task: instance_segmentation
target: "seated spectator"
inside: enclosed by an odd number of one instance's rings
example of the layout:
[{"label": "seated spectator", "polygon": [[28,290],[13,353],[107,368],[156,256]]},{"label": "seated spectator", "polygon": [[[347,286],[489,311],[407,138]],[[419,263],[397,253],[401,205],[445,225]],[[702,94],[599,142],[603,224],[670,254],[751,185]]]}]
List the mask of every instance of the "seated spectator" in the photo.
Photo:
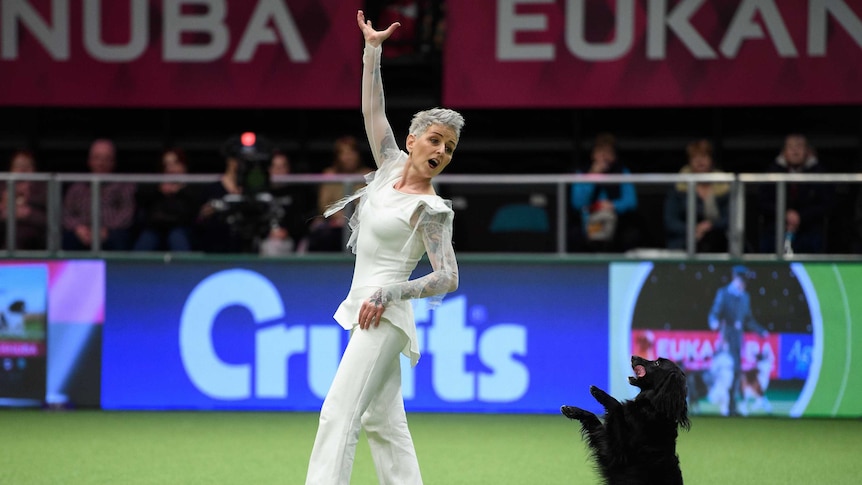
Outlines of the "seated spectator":
[{"label": "seated spectator", "polygon": [[[726,252],[728,248],[727,234],[729,205],[730,185],[726,183],[697,183],[695,187],[696,193],[696,208],[694,232],[697,252]],[[687,221],[687,202],[688,184],[681,182],[670,190],[665,200],[664,218],[668,249],[686,249]],[[711,143],[707,140],[698,140],[687,145],[688,164],[680,170],[679,174],[723,173],[714,168]]]},{"label": "seated spectator", "polygon": [[264,256],[278,256],[304,252],[306,243],[305,238],[306,229],[305,218],[305,187],[297,184],[293,185],[275,181],[275,177],[291,174],[291,166],[289,157],[284,152],[274,151],[269,170],[271,181],[271,192],[276,213],[270,231],[260,245],[260,254]]},{"label": "seated spectator", "polygon": [[[47,187],[46,182],[17,180],[14,184],[14,205],[15,235],[14,248],[18,250],[44,250],[46,246],[46,232],[47,213],[46,209]],[[33,153],[27,150],[17,150],[10,159],[9,168],[9,173],[36,173],[36,162]],[[7,239],[6,235],[8,211],[8,185],[4,183],[3,188],[0,192],[0,248],[6,249]]]},{"label": "seated spectator", "polygon": [[243,242],[239,234],[232,229],[231,221],[226,217],[223,211],[223,202],[225,197],[231,195],[242,195],[242,189],[238,182],[239,159],[228,155],[225,160],[225,169],[218,181],[207,184],[202,187],[201,200],[205,201],[198,212],[195,229],[197,245],[202,251],[216,253],[234,253],[241,252],[243,248]]},{"label": "seated spectator", "polygon": [[[157,185],[152,184],[142,185],[137,192],[137,206],[142,220],[140,233],[134,246],[135,251],[166,251],[179,252],[191,250],[191,229],[201,203],[193,187],[180,182],[163,182]],[[162,153],[162,174],[188,174],[187,160],[184,151],[178,148],[171,148]]]},{"label": "seated spectator", "polygon": [[[328,218],[318,217],[312,222],[308,250],[313,251],[321,251],[338,252],[344,250],[343,232],[347,221],[343,213],[337,213]],[[334,160],[332,165],[324,170],[322,174],[331,175],[344,175],[348,174],[363,175],[368,174],[371,170],[362,163],[356,138],[351,136],[345,136],[336,140],[334,146]],[[318,210],[320,215],[332,204],[345,196],[344,184],[340,182],[321,184],[318,194]],[[355,190],[365,184],[359,184],[352,188]]]},{"label": "seated spectator", "polygon": [[[94,236],[91,231],[91,187],[88,181],[73,183],[67,190],[64,198],[62,222],[64,231],[63,240],[63,248],[67,250],[89,250],[95,236],[100,240],[102,250],[128,250],[130,246],[130,228],[133,222],[135,207],[135,184],[122,182],[101,183],[99,210],[100,215],[99,234]],[[116,164],[116,151],[113,141],[106,139],[97,139],[91,145],[88,158],[88,166],[92,174],[109,174],[113,172]]]},{"label": "seated spectator", "polygon": [[[634,185],[630,183],[612,184],[575,183],[571,189],[571,206],[580,214],[580,224],[577,231],[572,234],[573,250],[580,251],[625,252],[636,247],[639,243],[640,233],[637,212],[637,197]],[[591,154],[591,165],[588,173],[593,175],[616,174],[629,174],[629,170],[618,161],[617,157],[614,136],[608,133],[597,135]]]},{"label": "seated spectator", "polygon": [[[818,183],[786,183],[785,233],[785,253],[820,253],[824,251],[824,239],[827,217],[831,209],[832,197],[828,186]],[[775,160],[766,170],[770,173],[822,173],[823,169],[819,163],[815,153],[805,136],[798,134],[791,134],[786,137],[783,149]],[[776,209],[776,184],[769,183],[762,186],[760,192],[760,208],[762,216],[760,252],[775,253]]]}]

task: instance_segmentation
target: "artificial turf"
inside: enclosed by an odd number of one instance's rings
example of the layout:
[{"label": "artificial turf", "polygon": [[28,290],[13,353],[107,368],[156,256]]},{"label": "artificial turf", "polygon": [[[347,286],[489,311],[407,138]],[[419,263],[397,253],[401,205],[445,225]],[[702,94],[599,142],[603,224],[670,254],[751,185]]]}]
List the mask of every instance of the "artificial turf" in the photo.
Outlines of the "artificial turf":
[{"label": "artificial turf", "polygon": [[[0,409],[0,484],[273,484],[302,485],[317,424],[315,413],[284,413],[48,411]],[[862,420],[840,420],[694,417],[691,432],[682,432],[677,445],[686,484],[856,484],[862,475]],[[589,484],[598,483],[575,423],[557,415],[408,414],[425,484]],[[357,452],[352,484],[377,484],[370,453],[363,437]]]}]

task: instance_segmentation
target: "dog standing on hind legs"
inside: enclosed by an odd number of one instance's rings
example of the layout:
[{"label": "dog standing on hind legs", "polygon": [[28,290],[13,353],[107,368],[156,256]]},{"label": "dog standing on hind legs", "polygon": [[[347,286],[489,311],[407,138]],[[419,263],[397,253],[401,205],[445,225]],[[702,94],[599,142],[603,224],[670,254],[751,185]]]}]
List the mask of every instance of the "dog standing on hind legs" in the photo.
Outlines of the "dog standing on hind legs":
[{"label": "dog standing on hind legs", "polygon": [[681,485],[683,481],[675,446],[679,427],[690,429],[686,399],[687,393],[685,373],[672,361],[662,358],[652,361],[633,355],[631,360],[635,376],[629,377],[629,383],[641,389],[634,400],[618,401],[596,386],[590,386],[590,393],[606,409],[603,421],[593,413],[574,406],[562,406],[561,411],[567,418],[580,421],[583,437],[587,442],[600,474],[607,485]]}]

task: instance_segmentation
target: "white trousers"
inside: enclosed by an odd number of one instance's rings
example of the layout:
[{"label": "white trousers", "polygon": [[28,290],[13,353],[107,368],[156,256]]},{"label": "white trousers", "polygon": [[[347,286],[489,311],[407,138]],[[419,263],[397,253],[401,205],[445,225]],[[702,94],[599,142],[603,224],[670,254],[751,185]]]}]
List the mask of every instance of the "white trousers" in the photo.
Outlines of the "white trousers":
[{"label": "white trousers", "polygon": [[354,329],[320,413],[319,425],[310,460],[306,481],[306,485],[349,485],[355,451],[361,429],[365,429],[380,485],[416,485],[422,483],[418,462],[407,423],[401,391],[400,353],[408,341],[405,334],[383,318],[378,327],[366,330]]}]

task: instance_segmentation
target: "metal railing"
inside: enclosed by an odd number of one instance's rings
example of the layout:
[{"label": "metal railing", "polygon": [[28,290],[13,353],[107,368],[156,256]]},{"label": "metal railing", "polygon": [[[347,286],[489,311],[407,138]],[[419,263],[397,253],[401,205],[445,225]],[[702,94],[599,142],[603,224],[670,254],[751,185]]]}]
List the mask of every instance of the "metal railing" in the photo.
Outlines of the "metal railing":
[{"label": "metal railing", "polygon": [[[441,175],[434,179],[437,186],[477,185],[540,186],[554,187],[556,198],[556,254],[567,253],[568,201],[567,190],[573,184],[585,183],[598,184],[670,185],[683,183],[687,185],[686,214],[686,242],[685,257],[692,258],[696,255],[696,240],[695,236],[697,195],[695,188],[698,183],[727,183],[731,186],[727,256],[734,258],[746,258],[744,243],[746,187],[751,184],[774,184],[776,188],[776,215],[786,212],[787,183],[829,183],[852,184],[862,183],[862,173],[822,174],[765,174],[745,173],[678,174],[611,174],[605,175],[577,174],[457,175]],[[204,184],[218,181],[222,174],[192,175],[131,174],[46,174],[0,173],[0,183],[6,185],[6,251],[0,251],[0,255],[13,256],[20,252],[15,247],[16,225],[14,209],[15,184],[24,181],[47,183],[47,217],[46,250],[37,252],[55,256],[61,253],[62,225],[62,194],[63,184],[86,181],[91,187],[91,232],[98,235],[100,228],[100,193],[102,184],[115,182],[138,183],[172,182],[190,184]],[[280,184],[317,185],[328,183],[343,183],[346,194],[355,183],[364,181],[360,175],[293,174],[274,177],[272,181]],[[783,243],[785,226],[784,217],[776,217],[774,257],[785,258]],[[101,253],[99,238],[94,238],[88,254]],[[682,256],[677,252],[669,254],[675,257]]]}]

